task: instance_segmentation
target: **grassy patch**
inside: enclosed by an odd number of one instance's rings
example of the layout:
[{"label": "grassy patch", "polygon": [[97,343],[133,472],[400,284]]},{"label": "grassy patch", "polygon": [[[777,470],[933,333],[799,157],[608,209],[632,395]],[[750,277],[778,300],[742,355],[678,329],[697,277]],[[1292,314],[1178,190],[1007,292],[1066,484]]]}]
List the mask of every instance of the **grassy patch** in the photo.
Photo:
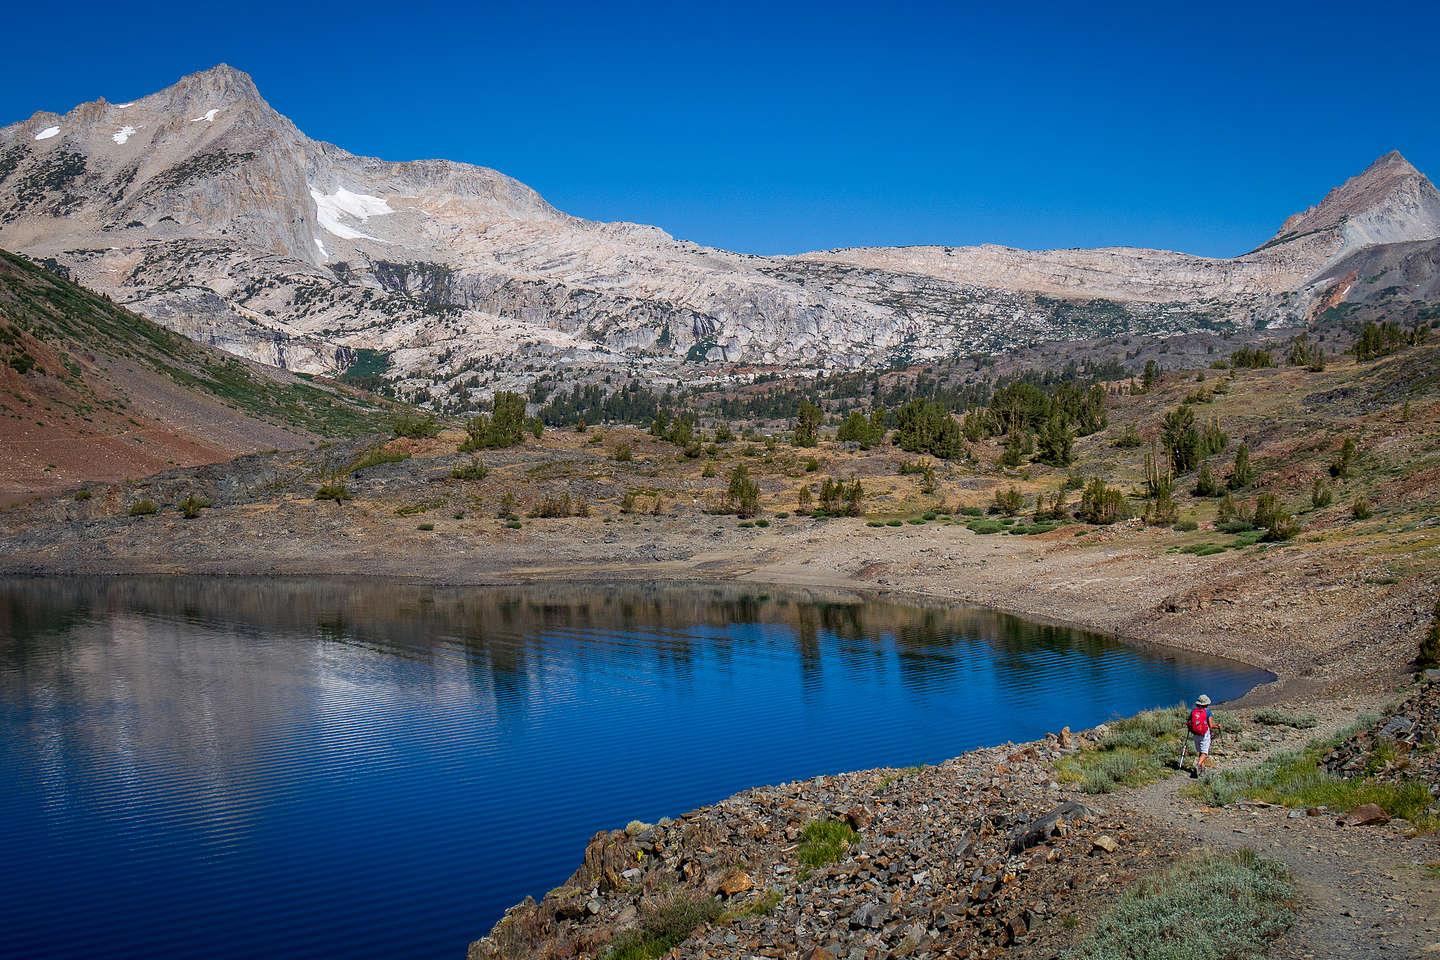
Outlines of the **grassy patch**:
[{"label": "grassy patch", "polygon": [[1255,765],[1218,771],[1201,782],[1187,787],[1186,792],[1213,806],[1224,806],[1242,798],[1256,799],[1291,807],[1325,806],[1333,810],[1348,811],[1366,803],[1375,803],[1392,816],[1409,819],[1422,829],[1436,829],[1440,824],[1425,819],[1424,812],[1433,800],[1425,784],[1417,780],[1378,781],[1360,777],[1347,780],[1331,774],[1319,764],[1324,753],[1353,734],[1357,729],[1375,722],[1373,717],[1362,721],[1332,738],[1313,741],[1302,750],[1285,751]]},{"label": "grassy patch", "polygon": [[1180,865],[1159,876],[1138,882],[1102,917],[1094,932],[1062,956],[1066,960],[1225,960],[1257,954],[1292,923],[1294,889],[1285,865],[1245,849],[1228,854],[1214,854]]},{"label": "grassy patch", "polygon": [[978,519],[970,521],[966,526],[973,533],[981,535],[986,535],[1000,533],[1006,529],[1006,525],[999,521],[986,519]]},{"label": "grassy patch", "polygon": [[347,472],[354,474],[368,467],[389,463],[401,462],[408,459],[410,455],[406,452],[396,451],[386,451],[382,444],[367,451],[349,467]]},{"label": "grassy patch", "polygon": [[638,926],[617,936],[605,956],[607,960],[650,960],[661,956],[690,937],[696,929],[717,919],[721,913],[720,905],[711,898],[696,894],[678,896],[663,905],[643,912]]},{"label": "grassy patch", "polygon": [[1276,726],[1287,726],[1299,729],[1311,729],[1319,724],[1319,718],[1312,714],[1289,714],[1269,709],[1263,709],[1256,712],[1253,717],[1254,722],[1265,725]]},{"label": "grassy patch", "polygon": [[1184,705],[1147,711],[1109,724],[1111,730],[1096,747],[1060,759],[1056,765],[1057,781],[1081,784],[1082,791],[1089,793],[1109,793],[1122,786],[1138,786],[1164,778],[1172,768],[1180,752],[1181,737],[1186,734],[1185,720],[1189,712]]},{"label": "grassy patch", "polygon": [[132,503],[128,511],[129,516],[140,516],[153,515],[158,512],[158,507],[154,500],[148,499],[141,499]]},{"label": "grassy patch", "polygon": [[816,868],[839,861],[851,843],[858,840],[858,834],[847,824],[833,820],[824,819],[811,821],[805,825],[796,855],[802,864]]}]

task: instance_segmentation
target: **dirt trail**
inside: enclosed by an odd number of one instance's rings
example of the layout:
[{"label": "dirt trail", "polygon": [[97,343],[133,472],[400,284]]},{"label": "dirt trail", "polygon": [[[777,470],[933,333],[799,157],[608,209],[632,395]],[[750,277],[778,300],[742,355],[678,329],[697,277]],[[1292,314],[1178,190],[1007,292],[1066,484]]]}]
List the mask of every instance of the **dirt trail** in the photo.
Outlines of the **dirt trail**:
[{"label": "dirt trail", "polygon": [[1217,810],[1179,792],[1193,780],[1177,774],[1166,780],[1114,795],[1116,802],[1175,825],[1201,844],[1229,851],[1245,847],[1288,864],[1303,898],[1296,925],[1267,955],[1275,960],[1366,960],[1373,958],[1426,958],[1440,956],[1440,842],[1434,837],[1407,837],[1408,825],[1346,827],[1337,825],[1335,812],[1292,819],[1288,807],[1235,805]]}]

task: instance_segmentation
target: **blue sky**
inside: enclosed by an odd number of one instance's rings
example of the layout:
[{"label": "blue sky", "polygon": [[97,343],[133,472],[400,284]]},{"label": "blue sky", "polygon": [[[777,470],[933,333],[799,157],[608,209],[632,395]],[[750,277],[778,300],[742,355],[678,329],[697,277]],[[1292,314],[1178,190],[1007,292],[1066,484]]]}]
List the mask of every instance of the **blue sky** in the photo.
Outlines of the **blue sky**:
[{"label": "blue sky", "polygon": [[347,4],[12,4],[7,10],[8,54],[0,63],[0,125],[102,96],[118,102],[159,90],[182,75],[224,61],[253,75],[264,97],[311,135],[358,153],[400,160],[436,156],[492,166],[531,185],[562,210],[588,218],[655,223],[680,238],[749,252],[780,253],[853,245],[998,242],[1033,248],[1134,244],[1212,255],[1236,255],[1265,241],[1289,213],[1301,209],[1390,149],[1400,149],[1423,173],[1440,174],[1440,69],[1435,52],[1440,4],[1402,1],[1383,6],[1306,4],[1027,4],[1011,13],[992,3],[792,4],[440,3],[354,0]]}]

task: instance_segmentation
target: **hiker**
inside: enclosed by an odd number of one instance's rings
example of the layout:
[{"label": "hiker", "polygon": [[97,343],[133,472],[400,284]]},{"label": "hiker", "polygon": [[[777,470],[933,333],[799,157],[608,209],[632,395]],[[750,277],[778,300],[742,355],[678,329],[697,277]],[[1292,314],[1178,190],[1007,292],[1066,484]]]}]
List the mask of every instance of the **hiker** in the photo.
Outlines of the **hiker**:
[{"label": "hiker", "polygon": [[1211,732],[1219,727],[1213,720],[1209,708],[1211,701],[1208,695],[1202,694],[1197,699],[1189,717],[1188,726],[1193,738],[1196,755],[1195,769],[1191,776],[1198,779],[1208,764],[1211,744]]}]

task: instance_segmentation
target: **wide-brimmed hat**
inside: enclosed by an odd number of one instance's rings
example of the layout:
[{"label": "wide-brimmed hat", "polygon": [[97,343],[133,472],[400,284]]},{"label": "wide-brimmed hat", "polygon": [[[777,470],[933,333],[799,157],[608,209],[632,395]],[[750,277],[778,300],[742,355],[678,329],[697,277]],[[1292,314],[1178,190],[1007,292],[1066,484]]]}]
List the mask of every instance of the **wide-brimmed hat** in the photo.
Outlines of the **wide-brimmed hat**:
[{"label": "wide-brimmed hat", "polygon": [[1211,704],[1211,700],[1208,695],[1202,694],[1195,701],[1197,706],[1207,706]]}]

